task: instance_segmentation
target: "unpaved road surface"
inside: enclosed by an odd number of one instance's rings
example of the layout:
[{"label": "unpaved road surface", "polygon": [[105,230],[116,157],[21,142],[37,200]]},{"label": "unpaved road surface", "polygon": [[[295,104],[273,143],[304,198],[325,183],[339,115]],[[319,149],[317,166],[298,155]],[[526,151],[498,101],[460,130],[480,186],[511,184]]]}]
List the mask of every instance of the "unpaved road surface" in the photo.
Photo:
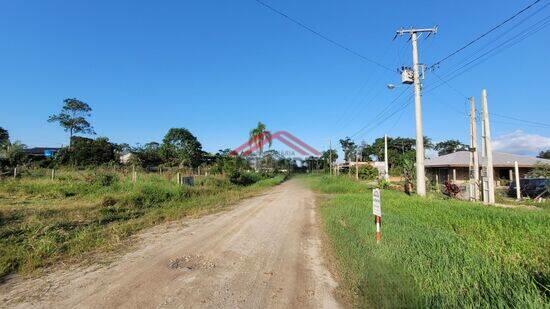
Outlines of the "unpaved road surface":
[{"label": "unpaved road surface", "polygon": [[294,179],[270,190],[264,194],[244,201],[227,211],[198,219],[181,221],[150,229],[136,238],[137,244],[134,250],[119,257],[107,265],[95,265],[70,269],[59,269],[40,277],[26,280],[15,278],[0,286],[0,307],[67,308],[294,308],[334,308],[339,307],[332,294],[336,284],[325,264],[321,250],[320,233],[314,202],[314,194]]}]

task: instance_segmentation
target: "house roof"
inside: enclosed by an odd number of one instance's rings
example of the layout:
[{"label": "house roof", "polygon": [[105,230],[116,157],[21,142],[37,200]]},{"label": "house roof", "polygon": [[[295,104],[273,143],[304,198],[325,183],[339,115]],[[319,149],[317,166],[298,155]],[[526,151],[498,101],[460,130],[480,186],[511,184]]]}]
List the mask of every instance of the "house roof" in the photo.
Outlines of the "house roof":
[{"label": "house roof", "polygon": [[[514,161],[518,161],[518,167],[531,167],[539,162],[550,164],[550,160],[505,153],[499,152],[493,152],[493,167],[514,167]],[[425,167],[469,167],[470,157],[470,152],[466,151],[459,151],[454,153],[449,154],[430,159],[425,160]],[[479,161],[481,166],[482,161],[481,154],[479,154]]]}]

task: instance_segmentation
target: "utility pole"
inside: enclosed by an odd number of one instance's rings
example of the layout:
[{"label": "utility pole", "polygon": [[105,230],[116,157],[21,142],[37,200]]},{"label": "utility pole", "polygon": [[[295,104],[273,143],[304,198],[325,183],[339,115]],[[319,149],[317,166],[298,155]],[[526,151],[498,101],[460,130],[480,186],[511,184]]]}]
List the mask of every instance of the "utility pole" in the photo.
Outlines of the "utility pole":
[{"label": "utility pole", "polygon": [[434,34],[437,32],[437,28],[422,29],[402,29],[398,30],[396,35],[401,36],[405,34],[410,34],[410,38],[412,43],[413,71],[413,78],[415,97],[415,110],[416,132],[416,193],[421,196],[426,196],[425,180],[424,157],[425,154],[424,149],[423,130],[422,119],[421,94],[420,69],[417,41],[419,37],[424,33],[428,33],[428,35]]},{"label": "utility pole", "polygon": [[329,159],[330,173],[331,177],[333,175],[332,166],[332,154],[331,141],[329,138]]},{"label": "utility pole", "polygon": [[471,190],[471,194],[470,198],[476,201],[479,199],[479,158],[477,144],[477,134],[476,113],[475,102],[473,97],[469,98],[470,104],[470,135],[471,133],[470,148],[471,166],[472,170],[470,176],[472,180],[473,177],[473,184],[470,185]]},{"label": "utility pole", "polygon": [[356,165],[355,163],[356,167],[355,172],[356,180],[359,180],[359,153],[357,153],[356,156]]},{"label": "utility pole", "polygon": [[389,179],[389,175],[388,158],[388,147],[387,138],[387,134],[385,134],[384,137],[385,146],[384,147],[384,163],[385,161],[384,172],[385,170],[384,179],[387,181]]},{"label": "utility pole", "polygon": [[494,187],[494,179],[493,158],[490,128],[488,107],[487,104],[487,92],[484,88],[482,91],[482,103],[483,125],[483,131],[484,135],[483,137],[486,157],[484,158],[485,172],[485,178],[483,183],[484,187],[483,189],[484,193],[484,203],[489,204],[495,204]]}]

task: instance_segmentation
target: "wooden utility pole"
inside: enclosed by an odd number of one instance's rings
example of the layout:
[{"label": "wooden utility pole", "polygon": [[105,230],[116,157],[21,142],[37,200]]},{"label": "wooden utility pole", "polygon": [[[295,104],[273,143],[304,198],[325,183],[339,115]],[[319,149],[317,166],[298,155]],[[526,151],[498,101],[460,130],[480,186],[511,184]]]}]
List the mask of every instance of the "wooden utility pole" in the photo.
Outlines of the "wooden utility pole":
[{"label": "wooden utility pole", "polygon": [[477,134],[476,113],[475,102],[473,97],[469,98],[470,104],[470,138],[471,136],[470,145],[470,167],[471,165],[470,178],[471,183],[470,186],[470,199],[475,200],[475,201],[479,200],[479,155],[477,145]]},{"label": "wooden utility pole", "polygon": [[516,190],[516,196],[517,200],[521,200],[521,195],[520,180],[518,162],[516,161],[514,161],[515,176]]},{"label": "wooden utility pole", "polygon": [[484,135],[483,137],[486,157],[484,158],[485,172],[483,184],[484,186],[483,190],[484,192],[484,203],[489,204],[495,204],[494,177],[493,158],[490,127],[488,107],[487,102],[487,92],[484,88],[482,91],[482,103],[483,125],[483,131]]}]

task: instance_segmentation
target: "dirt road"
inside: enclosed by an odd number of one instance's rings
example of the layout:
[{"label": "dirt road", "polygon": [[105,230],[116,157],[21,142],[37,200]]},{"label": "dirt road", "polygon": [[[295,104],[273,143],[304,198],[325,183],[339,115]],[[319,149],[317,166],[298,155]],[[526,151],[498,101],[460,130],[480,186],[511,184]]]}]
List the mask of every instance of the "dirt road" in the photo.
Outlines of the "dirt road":
[{"label": "dirt road", "polygon": [[332,294],[336,284],[324,264],[313,194],[296,180],[292,180],[270,190],[265,194],[242,202],[228,211],[194,220],[188,220],[154,228],[140,235],[136,249],[116,259],[107,265],[94,265],[90,267],[55,271],[40,278],[28,280],[13,280],[0,286],[0,303],[1,307],[110,308],[281,308],[332,308],[339,307]]}]

